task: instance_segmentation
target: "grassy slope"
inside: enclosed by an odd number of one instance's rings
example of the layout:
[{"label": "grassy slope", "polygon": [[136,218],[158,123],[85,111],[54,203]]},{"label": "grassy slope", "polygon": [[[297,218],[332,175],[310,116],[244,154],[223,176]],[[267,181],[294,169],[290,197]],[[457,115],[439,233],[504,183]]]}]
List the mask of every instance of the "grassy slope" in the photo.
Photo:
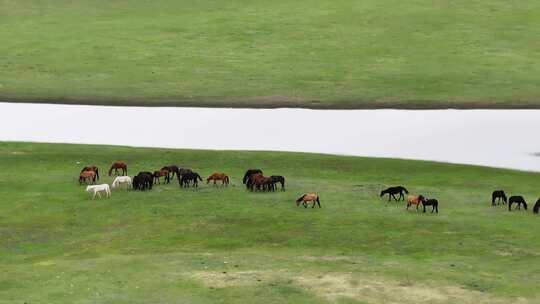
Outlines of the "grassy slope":
[{"label": "grassy slope", "polygon": [[0,0],[0,97],[13,100],[85,103],[165,105],[234,106],[265,107],[284,106],[351,108],[393,106],[398,107],[486,107],[539,106],[540,58],[538,39],[540,32],[540,2],[528,0],[515,3],[507,0],[403,1],[380,0],[296,1],[96,1],[22,1]]},{"label": "grassy slope", "polygon": [[[12,143],[0,143],[0,273],[0,303],[182,303],[249,302],[256,296],[259,303],[317,303],[336,298],[339,303],[380,303],[386,301],[414,303],[506,303],[520,296],[525,304],[540,300],[537,286],[540,276],[537,270],[540,242],[537,236],[539,219],[530,212],[512,212],[489,207],[490,190],[502,187],[511,193],[522,193],[531,203],[538,195],[539,174],[477,167],[425,162],[287,153],[196,151],[95,146]],[[103,173],[107,163],[121,158],[131,164],[130,172],[156,168],[172,162],[193,168],[206,175],[216,170],[228,172],[232,177],[232,186],[227,189],[218,189],[204,185],[198,190],[179,190],[176,184],[160,186],[147,193],[115,191],[111,199],[93,201],[74,180],[80,167],[76,162],[100,164]],[[442,202],[439,216],[405,211],[403,203],[388,205],[376,196],[381,186],[405,184],[411,191],[437,197]],[[268,174],[282,173],[288,178],[288,192],[252,193],[244,191],[239,178],[245,168],[260,167]],[[305,191],[318,191],[322,198],[323,209],[295,208],[293,201]],[[309,280],[311,288],[302,280]]]}]

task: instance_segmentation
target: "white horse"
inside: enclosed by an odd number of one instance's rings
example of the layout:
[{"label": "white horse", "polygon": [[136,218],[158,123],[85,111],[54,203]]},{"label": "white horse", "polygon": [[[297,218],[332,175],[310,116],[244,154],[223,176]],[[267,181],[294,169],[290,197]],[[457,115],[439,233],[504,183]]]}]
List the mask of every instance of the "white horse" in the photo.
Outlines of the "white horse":
[{"label": "white horse", "polygon": [[101,198],[100,192],[105,192],[106,196],[110,198],[111,194],[110,188],[108,184],[101,184],[99,185],[91,185],[87,186],[86,191],[90,193],[93,193],[93,195],[92,199],[94,199],[96,195],[96,194]]},{"label": "white horse", "polygon": [[128,176],[119,176],[115,178],[112,184],[112,187],[113,189],[118,187],[122,184],[127,184],[128,189],[129,188],[132,188],[132,179]]}]

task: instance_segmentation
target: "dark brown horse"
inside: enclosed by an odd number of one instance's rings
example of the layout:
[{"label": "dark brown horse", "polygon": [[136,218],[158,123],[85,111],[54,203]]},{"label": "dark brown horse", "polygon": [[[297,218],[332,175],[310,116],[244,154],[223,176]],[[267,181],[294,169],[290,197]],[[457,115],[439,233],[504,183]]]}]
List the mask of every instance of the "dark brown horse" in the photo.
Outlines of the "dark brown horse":
[{"label": "dark brown horse", "polygon": [[99,179],[99,171],[97,166],[93,165],[91,165],[84,167],[81,171],[81,173],[85,171],[92,171],[96,173],[96,177],[98,181]]},{"label": "dark brown horse", "polygon": [[121,161],[117,161],[112,164],[109,170],[108,175],[110,176],[112,175],[112,171],[114,168],[115,174],[116,175],[118,175],[118,169],[121,169],[122,171],[122,175],[125,176],[128,174],[127,169],[127,165],[126,163]]},{"label": "dark brown horse", "polygon": [[176,165],[169,165],[164,167],[160,169],[163,170],[168,170],[170,175],[169,178],[174,178],[175,174],[178,175],[179,167]]}]

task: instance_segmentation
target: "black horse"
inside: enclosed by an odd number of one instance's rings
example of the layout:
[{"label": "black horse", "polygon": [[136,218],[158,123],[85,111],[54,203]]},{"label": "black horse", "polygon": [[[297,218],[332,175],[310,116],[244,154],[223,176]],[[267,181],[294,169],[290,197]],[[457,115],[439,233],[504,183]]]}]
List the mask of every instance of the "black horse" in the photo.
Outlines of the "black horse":
[{"label": "black horse", "polygon": [[193,182],[193,187],[198,187],[198,181],[202,181],[202,179],[198,173],[191,171],[193,172],[189,172],[180,175],[181,177],[179,181],[179,186],[182,187],[186,188],[189,187],[190,183]]},{"label": "black horse", "polygon": [[533,212],[534,214],[538,214],[539,213],[540,205],[540,197],[535,204],[533,208]]},{"label": "black horse", "polygon": [[492,206],[495,206],[495,202],[497,201],[497,205],[499,205],[502,199],[503,205],[507,203],[507,197],[504,191],[502,190],[494,190],[492,194]]},{"label": "black horse", "polygon": [[243,184],[245,184],[247,183],[250,176],[257,173],[263,174],[262,170],[258,169],[248,169],[245,173],[244,177],[243,178]]},{"label": "black horse", "polygon": [[512,196],[509,198],[508,207],[510,212],[513,209],[511,208],[513,203],[517,203],[518,205],[517,209],[521,210],[521,205],[523,205],[525,210],[527,210],[527,205],[523,197],[521,196]]},{"label": "black horse", "polygon": [[134,191],[135,190],[145,191],[146,190],[152,190],[154,175],[150,172],[139,172],[139,174],[134,177],[132,183]]},{"label": "black horse", "polygon": [[[395,201],[404,200],[404,195],[403,193],[407,194],[409,193],[407,189],[402,186],[395,186],[397,187],[392,187],[388,188],[385,190],[381,191],[380,196],[381,197],[382,197],[386,194],[388,194],[388,201],[391,201],[391,198],[394,198]],[[394,195],[399,194],[399,198],[394,197],[396,196]]]},{"label": "black horse", "polygon": [[427,212],[426,211],[426,206],[432,206],[432,210],[431,213],[435,212],[438,213],[438,200],[434,199],[425,199],[422,201],[423,209],[423,213]]},{"label": "black horse", "polygon": [[273,185],[273,190],[271,191],[275,191],[275,185],[278,183],[282,184],[281,185],[281,191],[285,191],[285,178],[283,176],[279,176],[273,175],[270,177]]}]

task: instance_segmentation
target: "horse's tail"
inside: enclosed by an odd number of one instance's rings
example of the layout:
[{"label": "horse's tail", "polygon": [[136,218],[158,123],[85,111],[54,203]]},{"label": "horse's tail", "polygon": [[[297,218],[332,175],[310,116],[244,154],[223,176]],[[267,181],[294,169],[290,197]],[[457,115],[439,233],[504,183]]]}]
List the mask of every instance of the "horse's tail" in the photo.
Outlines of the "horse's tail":
[{"label": "horse's tail", "polygon": [[318,194],[316,200],[320,207],[320,197]]},{"label": "horse's tail", "polygon": [[98,180],[99,180],[99,171],[97,167],[96,168],[95,172]]},{"label": "horse's tail", "polygon": [[303,194],[301,197],[296,200],[297,203],[301,202],[306,195],[307,194]]}]

